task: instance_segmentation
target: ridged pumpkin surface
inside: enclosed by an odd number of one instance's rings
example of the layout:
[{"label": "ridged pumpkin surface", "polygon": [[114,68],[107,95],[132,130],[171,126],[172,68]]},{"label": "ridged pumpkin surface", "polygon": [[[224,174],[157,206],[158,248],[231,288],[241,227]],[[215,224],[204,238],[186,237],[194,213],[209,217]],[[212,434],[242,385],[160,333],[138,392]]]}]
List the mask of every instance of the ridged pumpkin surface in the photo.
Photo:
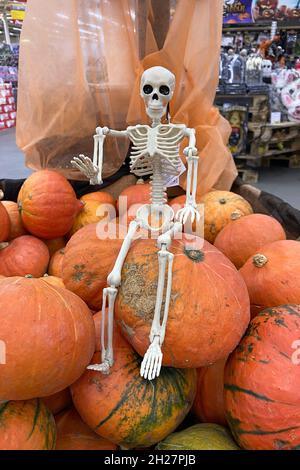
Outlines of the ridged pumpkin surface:
[{"label": "ridged pumpkin surface", "polygon": [[217,191],[212,191],[206,194],[198,202],[204,204],[204,238],[211,243],[214,243],[214,241],[219,232],[229,223],[242,217],[254,213],[249,203],[242,197],[232,192],[215,190]]},{"label": "ridged pumpkin surface", "polygon": [[[108,376],[98,372],[87,370],[71,388],[73,403],[84,421],[97,433],[110,441],[127,448],[148,447],[163,439],[175,429],[185,417],[190,409],[195,396],[196,386],[196,372],[193,368],[184,370],[169,368],[162,368],[160,376],[151,382],[142,378],[140,374],[141,360],[131,347],[121,336],[116,327],[114,333],[114,346],[115,362]],[[95,353],[91,363],[99,363],[101,354]]]},{"label": "ridged pumpkin surface", "polygon": [[48,271],[49,275],[55,276],[58,277],[62,277],[62,267],[65,250],[66,249],[62,248],[57,251],[51,256],[49,264]]},{"label": "ridged pumpkin surface", "polygon": [[299,350],[300,326],[300,305],[285,305],[280,307],[265,310],[252,320],[244,337],[239,345],[230,357],[225,369],[225,404],[227,420],[233,434],[240,446],[246,449],[261,450],[277,450],[300,449],[300,376],[299,372],[300,354]]},{"label": "ridged pumpkin surface", "polygon": [[62,277],[66,288],[77,294],[80,297],[93,309],[98,310],[102,304],[102,291],[106,284],[107,277],[113,267],[114,263],[121,248],[122,240],[116,239],[100,239],[97,235],[97,224],[91,224],[84,227],[74,234],[66,246],[63,262],[63,272]]},{"label": "ridged pumpkin surface", "polygon": [[240,270],[247,286],[250,298],[252,314],[256,314],[266,308],[291,303],[300,304],[300,242],[291,240],[284,240],[271,243],[261,248],[257,254],[250,258]]},{"label": "ridged pumpkin surface", "polygon": [[1,333],[0,337],[6,347],[6,364],[1,367],[0,400],[21,400],[51,395],[65,388],[78,379],[85,369],[89,362],[95,349],[95,331],[93,319],[89,310],[82,300],[67,290],[52,286],[41,279],[13,277],[1,280],[0,287],[1,308],[0,315]]},{"label": "ridged pumpkin surface", "polygon": [[83,422],[75,409],[71,408],[56,417],[57,431],[57,437],[56,450],[116,450],[117,446],[96,434]]},{"label": "ridged pumpkin surface", "polygon": [[17,203],[12,201],[3,201],[1,202],[7,211],[10,221],[10,227],[9,240],[11,240],[23,235],[25,235],[27,232],[23,224],[19,209]]},{"label": "ridged pumpkin surface", "polygon": [[65,288],[64,284],[62,279],[58,277],[45,274],[42,278],[43,280],[51,285],[62,288]]},{"label": "ridged pumpkin surface", "polygon": [[197,369],[197,390],[195,400],[192,409],[193,414],[197,417],[199,421],[209,423],[215,423],[226,426],[226,422],[224,404],[224,368],[227,358],[221,360],[210,366]]},{"label": "ridged pumpkin surface", "polygon": [[6,276],[20,276],[31,275],[34,277],[41,277],[46,273],[49,261],[49,254],[47,246],[42,241],[35,237],[28,235],[24,235],[13,240],[3,248],[0,247],[0,274]]},{"label": "ridged pumpkin surface", "polygon": [[241,268],[248,258],[256,253],[263,246],[278,240],[285,240],[286,238],[285,231],[279,222],[272,217],[261,214],[250,214],[252,215],[245,216],[225,226],[218,235],[215,240],[214,245],[230,259],[237,268]]},{"label": "ridged pumpkin surface", "polygon": [[[163,345],[163,365],[175,367],[200,367],[209,365],[226,356],[236,347],[249,322],[249,299],[246,287],[241,276],[229,260],[213,246],[199,238],[183,236],[182,240],[173,240],[169,250],[174,254],[171,298],[165,339]],[[136,240],[128,253],[122,272],[122,282],[116,302],[116,318],[125,336],[140,355],[144,355],[149,345],[149,335],[155,307],[158,277],[158,250],[155,240]]]},{"label": "ridged pumpkin surface", "polygon": [[215,424],[206,423],[204,424],[197,424],[182,431],[173,433],[157,445],[156,449],[161,450],[177,450],[181,451],[186,450],[237,450],[239,449],[227,429],[222,426]]},{"label": "ridged pumpkin surface", "polygon": [[56,436],[56,425],[52,414],[39,399],[24,401],[4,401],[0,402],[0,450],[52,450],[55,448]]},{"label": "ridged pumpkin surface", "polygon": [[77,214],[82,207],[82,203],[77,200],[75,192],[69,182],[61,175],[55,171],[47,170],[42,170],[34,173],[25,181],[18,196],[18,203],[24,226],[29,232],[38,237],[47,239],[51,239],[63,236],[70,230]]}]

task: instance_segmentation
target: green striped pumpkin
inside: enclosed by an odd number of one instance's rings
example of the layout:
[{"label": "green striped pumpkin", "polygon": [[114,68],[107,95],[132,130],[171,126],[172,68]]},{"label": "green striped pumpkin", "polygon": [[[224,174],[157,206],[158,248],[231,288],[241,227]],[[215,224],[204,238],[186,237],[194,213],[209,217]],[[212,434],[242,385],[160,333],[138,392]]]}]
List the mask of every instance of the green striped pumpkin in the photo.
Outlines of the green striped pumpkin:
[{"label": "green striped pumpkin", "polygon": [[34,399],[26,401],[0,401],[0,450],[51,450],[55,448],[56,438],[56,427],[54,417],[40,399]]},{"label": "green striped pumpkin", "polygon": [[243,449],[264,450],[277,450],[300,449],[300,305],[285,305],[280,307],[270,308],[265,310],[252,320],[244,337],[229,359],[225,369],[225,408],[227,421],[236,440]]}]

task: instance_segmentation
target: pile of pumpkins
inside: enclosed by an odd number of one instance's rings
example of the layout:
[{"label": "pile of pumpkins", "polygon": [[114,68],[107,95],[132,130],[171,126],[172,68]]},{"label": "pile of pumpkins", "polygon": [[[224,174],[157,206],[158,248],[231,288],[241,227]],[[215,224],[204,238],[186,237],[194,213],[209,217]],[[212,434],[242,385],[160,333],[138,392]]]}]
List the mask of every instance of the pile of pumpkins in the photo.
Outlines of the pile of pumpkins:
[{"label": "pile of pumpkins", "polygon": [[[163,366],[160,376],[151,382],[140,377],[141,358],[149,346],[149,335],[155,303],[158,274],[157,247],[154,239],[143,237],[134,241],[126,258],[116,304],[114,328],[114,348],[115,362],[108,376],[86,368],[91,363],[100,363],[100,335],[102,292],[121,246],[123,239],[99,236],[98,225],[112,207],[115,218],[120,204],[104,191],[87,194],[78,200],[69,182],[56,171],[42,170],[31,175],[22,186],[17,202],[0,201],[0,449],[60,449],[126,449],[151,448],[172,450],[237,449],[300,449],[300,242],[286,239],[284,230],[278,221],[267,215],[255,214],[246,200],[232,192],[213,190],[198,200],[204,207],[204,239],[187,233],[172,242],[170,249],[174,254],[172,291],[166,335],[163,347]],[[129,187],[120,194],[127,197],[128,221],[135,216],[134,204],[149,203],[150,187],[147,183]],[[186,202],[183,195],[168,202],[176,212]]]}]

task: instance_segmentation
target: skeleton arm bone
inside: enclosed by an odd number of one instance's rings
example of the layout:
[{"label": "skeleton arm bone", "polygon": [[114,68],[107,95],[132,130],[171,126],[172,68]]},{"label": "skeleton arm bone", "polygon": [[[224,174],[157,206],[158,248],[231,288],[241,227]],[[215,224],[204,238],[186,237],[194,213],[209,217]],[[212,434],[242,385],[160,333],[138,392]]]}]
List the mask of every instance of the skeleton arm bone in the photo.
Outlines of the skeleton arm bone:
[{"label": "skeleton arm bone", "polygon": [[187,177],[186,200],[185,207],[178,212],[176,217],[181,223],[185,224],[189,216],[191,216],[191,222],[200,219],[200,215],[197,209],[196,199],[197,185],[197,180],[198,162],[199,158],[197,154],[195,131],[194,129],[187,128],[185,134],[185,135],[189,137],[189,145],[184,149],[184,153],[187,157],[188,168]]}]

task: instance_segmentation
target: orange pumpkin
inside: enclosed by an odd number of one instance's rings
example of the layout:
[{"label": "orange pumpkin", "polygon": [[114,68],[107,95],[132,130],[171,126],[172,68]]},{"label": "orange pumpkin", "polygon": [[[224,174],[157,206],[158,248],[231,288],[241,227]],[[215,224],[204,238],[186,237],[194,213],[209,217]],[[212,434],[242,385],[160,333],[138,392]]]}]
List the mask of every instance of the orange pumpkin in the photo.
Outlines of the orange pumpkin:
[{"label": "orange pumpkin", "polygon": [[26,180],[22,186],[18,196],[18,203],[24,226],[29,232],[38,237],[47,239],[51,239],[63,236],[70,230],[77,214],[82,208],[82,203],[77,200],[74,190],[68,181],[60,174],[51,170],[42,170],[34,173]]},{"label": "orange pumpkin", "polygon": [[58,277],[62,278],[62,265],[65,252],[64,248],[57,251],[51,256],[49,265],[48,270],[49,275]]},{"label": "orange pumpkin", "polygon": [[62,279],[58,277],[45,274],[42,278],[43,280],[51,285],[62,288],[65,288],[64,284]]},{"label": "orange pumpkin", "polygon": [[17,203],[10,201],[2,201],[3,206],[4,206],[7,211],[10,221],[10,229],[9,240],[11,240],[23,235],[25,235],[27,232],[23,224],[22,220]]},{"label": "orange pumpkin", "polygon": [[81,376],[90,360],[95,348],[95,329],[92,315],[83,301],[70,291],[50,285],[42,279],[13,277],[1,280],[0,286],[1,308],[1,340],[5,346],[6,364],[1,369],[0,394],[0,400],[20,400],[51,395],[67,387]]},{"label": "orange pumpkin", "polygon": [[120,194],[117,203],[117,208],[121,217],[124,215],[133,204],[143,205],[144,204],[149,204],[151,201],[151,184],[145,182],[140,178],[135,185],[131,185],[124,189]]},{"label": "orange pumpkin", "polygon": [[299,394],[300,384],[299,363],[300,305],[285,305],[265,310],[252,320],[246,333],[240,344],[229,358],[225,368],[224,382],[226,418],[235,439],[242,448],[250,450],[300,450],[300,409]]},{"label": "orange pumpkin", "polygon": [[52,395],[45,397],[41,399],[43,402],[51,412],[55,415],[59,413],[68,407],[71,406],[72,402],[71,396],[69,388],[66,388]]},{"label": "orange pumpkin", "polygon": [[224,368],[227,358],[221,360],[210,366],[197,369],[197,390],[195,399],[192,410],[193,414],[197,417],[199,421],[209,423],[214,423],[226,426],[225,410],[224,405]]},{"label": "orange pumpkin", "polygon": [[[0,242],[3,242],[8,240],[9,239],[10,231],[10,219],[7,211],[4,205],[0,202]],[[3,191],[0,190],[0,199],[4,198],[3,197]]]},{"label": "orange pumpkin", "polygon": [[[76,383],[72,385],[71,390],[74,405],[85,423],[98,434],[104,438],[126,448],[133,448],[148,447],[158,442],[172,432],[178,426],[188,413],[194,399],[196,388],[196,371],[192,369],[181,370],[173,368],[162,368],[160,376],[151,382],[142,378],[140,374],[141,360],[131,347],[122,337],[115,327],[114,339],[115,362],[108,375],[104,375],[98,372],[87,370]],[[101,354],[95,353],[91,363],[99,363]]]},{"label": "orange pumpkin", "polygon": [[62,250],[65,247],[66,243],[65,238],[63,237],[59,237],[57,238],[48,240],[46,239],[42,240],[45,241],[43,242],[47,245],[49,252],[51,258],[58,250]]},{"label": "orange pumpkin", "polygon": [[[175,367],[200,367],[209,365],[226,356],[236,347],[249,322],[249,298],[245,284],[237,270],[227,258],[214,247],[200,238],[183,235],[182,240],[173,240],[170,250],[174,255],[171,299],[165,339],[163,345],[163,365]],[[144,355],[149,346],[149,337],[156,300],[158,276],[158,250],[155,240],[136,240],[128,253],[122,272],[122,282],[116,302],[116,318],[125,336],[140,355]]]},{"label": "orange pumpkin", "polygon": [[28,235],[24,235],[19,237],[8,243],[3,243],[0,247],[0,274],[7,276],[24,276],[29,274],[35,277],[41,277],[46,273],[49,261],[49,253],[45,244],[40,240],[35,237]]},{"label": "orange pumpkin", "polygon": [[107,204],[115,207],[116,205],[114,198],[108,193],[104,191],[95,191],[97,192],[92,192],[84,195],[79,199],[83,202],[90,201],[94,201],[98,202],[102,204]]},{"label": "orange pumpkin", "polygon": [[254,213],[249,203],[242,197],[232,192],[215,190],[205,194],[198,202],[204,204],[204,238],[212,244],[219,232],[229,223],[242,217]]},{"label": "orange pumpkin", "polygon": [[63,270],[62,277],[66,288],[75,293],[85,301],[91,309],[100,310],[102,302],[102,291],[106,284],[107,277],[114,264],[121,247],[122,240],[116,239],[102,239],[97,237],[97,228],[98,224],[91,224],[84,227],[74,234],[66,246],[63,262]]},{"label": "orange pumpkin", "polygon": [[102,438],[95,433],[83,422],[75,409],[71,408],[56,417],[57,433],[57,437],[56,450],[116,450],[118,446]]},{"label": "orange pumpkin", "polygon": [[260,249],[258,253],[249,259],[240,270],[240,272],[246,283],[250,297],[252,316],[253,316],[268,307],[274,307],[280,305],[293,303],[300,304],[300,284],[299,280],[300,266],[300,242],[291,240],[281,240],[266,245]]},{"label": "orange pumpkin", "polygon": [[56,436],[56,426],[53,416],[39,398],[26,401],[2,401],[0,404],[0,450],[52,450],[55,448]]},{"label": "orange pumpkin", "polygon": [[285,231],[279,222],[272,217],[261,214],[250,214],[252,215],[245,216],[225,226],[217,236],[215,240],[214,245],[228,257],[235,265],[238,268],[242,267],[249,257],[255,254],[263,246],[274,241],[286,239]]},{"label": "orange pumpkin", "polygon": [[108,203],[102,203],[96,200],[85,200],[83,203],[84,205],[81,211],[77,215],[70,232],[71,236],[81,228],[89,224],[97,223],[104,219],[109,220],[116,217],[115,206]]}]

